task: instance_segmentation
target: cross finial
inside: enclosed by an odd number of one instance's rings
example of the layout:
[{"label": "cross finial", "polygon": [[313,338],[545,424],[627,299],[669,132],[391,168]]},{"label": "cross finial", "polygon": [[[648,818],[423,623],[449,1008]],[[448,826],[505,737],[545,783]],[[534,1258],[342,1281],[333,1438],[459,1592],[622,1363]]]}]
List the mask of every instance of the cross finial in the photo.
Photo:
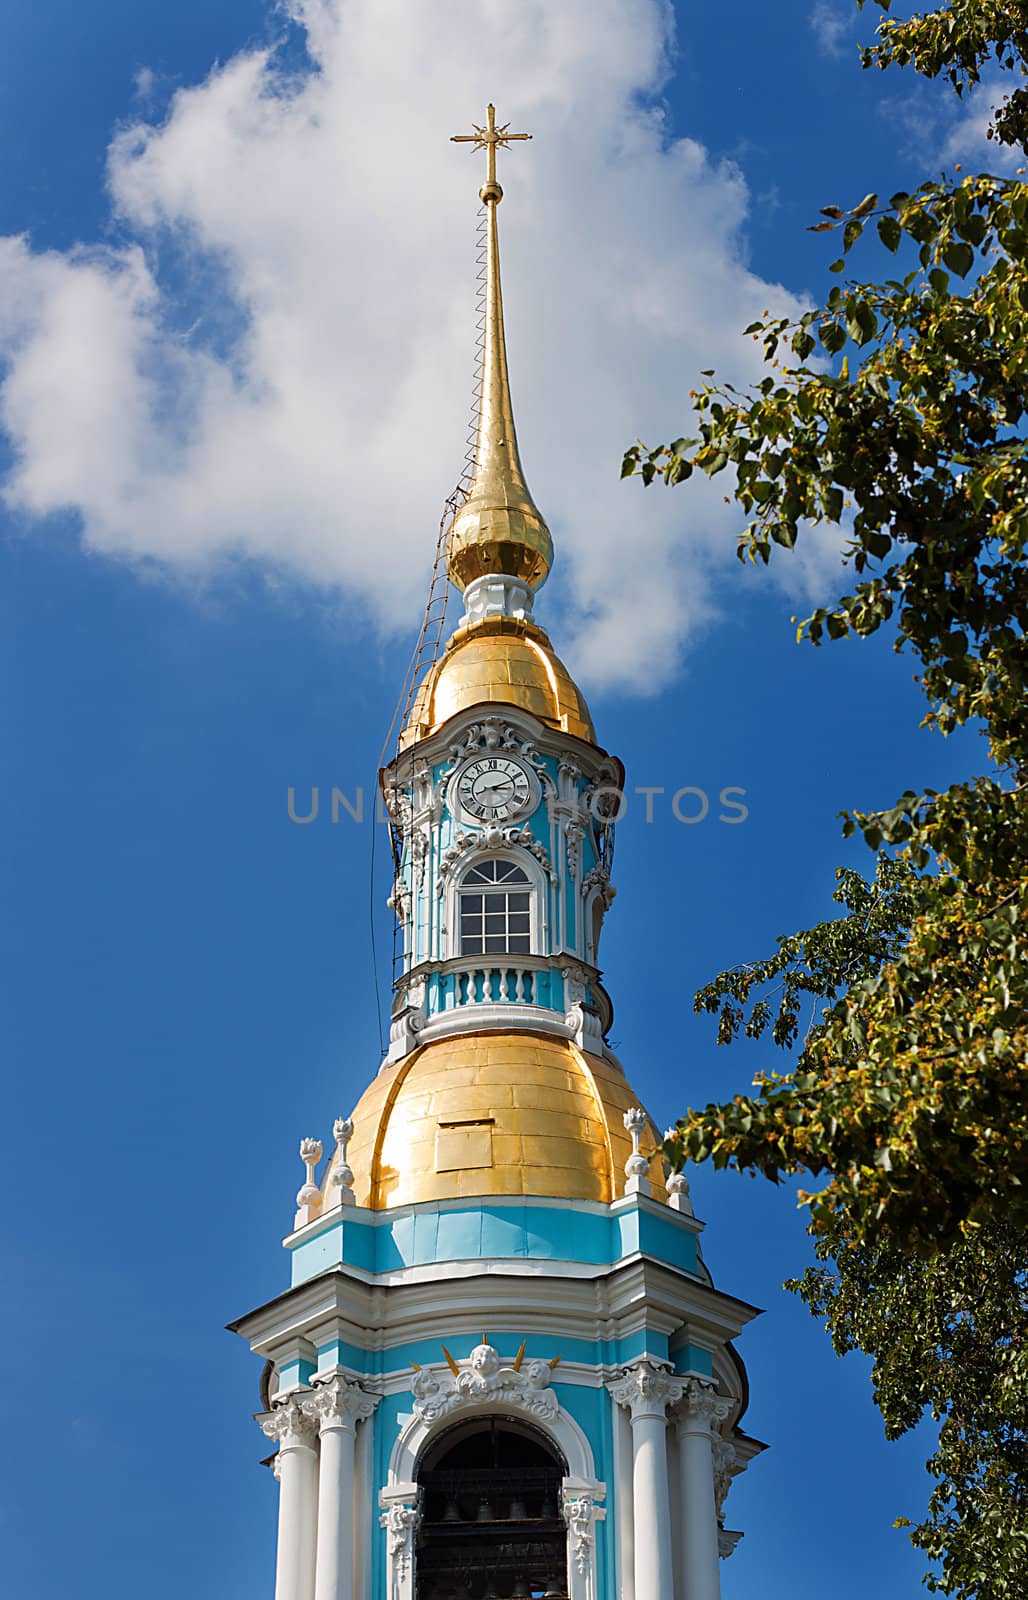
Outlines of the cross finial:
[{"label": "cross finial", "polygon": [[487,119],[485,127],[474,125],[474,133],[451,136],[451,142],[471,142],[475,150],[487,150],[487,179],[479,193],[484,202],[499,202],[503,192],[496,178],[496,152],[498,148],[509,148],[510,141],[532,139],[532,134],[509,132],[510,124],[496,125],[495,107],[490,103],[487,108]]}]

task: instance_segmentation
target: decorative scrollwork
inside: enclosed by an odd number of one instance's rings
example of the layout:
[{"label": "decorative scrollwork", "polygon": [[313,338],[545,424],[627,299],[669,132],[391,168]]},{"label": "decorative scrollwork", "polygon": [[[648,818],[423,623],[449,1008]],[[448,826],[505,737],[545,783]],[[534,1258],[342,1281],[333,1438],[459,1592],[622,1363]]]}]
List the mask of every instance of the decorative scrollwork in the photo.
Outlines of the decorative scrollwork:
[{"label": "decorative scrollwork", "polygon": [[560,1357],[551,1362],[536,1360],[523,1363],[520,1356],[513,1364],[505,1364],[494,1347],[484,1341],[471,1352],[467,1365],[463,1370],[448,1356],[455,1382],[443,1385],[435,1373],[426,1369],[417,1369],[412,1384],[415,1414],[430,1424],[467,1404],[495,1400],[515,1407],[541,1419],[553,1420],[560,1411],[559,1401],[550,1386],[553,1369]]}]

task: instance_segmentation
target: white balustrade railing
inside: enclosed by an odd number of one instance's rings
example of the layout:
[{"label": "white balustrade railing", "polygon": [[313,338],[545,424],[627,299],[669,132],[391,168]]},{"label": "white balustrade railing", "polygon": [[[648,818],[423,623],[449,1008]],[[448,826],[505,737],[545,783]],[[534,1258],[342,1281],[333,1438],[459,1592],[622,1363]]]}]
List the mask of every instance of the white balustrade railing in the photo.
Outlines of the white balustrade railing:
[{"label": "white balustrade railing", "polygon": [[454,997],[456,1005],[469,1005],[491,1003],[538,1003],[538,980],[543,976],[536,968],[513,965],[488,965],[484,963],[471,963],[454,971]]}]

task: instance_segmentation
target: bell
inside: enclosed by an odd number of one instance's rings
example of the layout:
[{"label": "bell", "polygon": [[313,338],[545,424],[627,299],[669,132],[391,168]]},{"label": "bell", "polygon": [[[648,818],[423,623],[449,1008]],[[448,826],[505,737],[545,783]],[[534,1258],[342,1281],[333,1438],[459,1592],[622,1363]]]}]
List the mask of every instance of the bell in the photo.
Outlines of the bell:
[{"label": "bell", "polygon": [[458,1522],[462,1520],[460,1509],[457,1500],[451,1497],[447,1501],[444,1511],[443,1518],[443,1522]]},{"label": "bell", "polygon": [[524,1578],[518,1578],[512,1591],[511,1600],[530,1600],[530,1591],[527,1583]]},{"label": "bell", "polygon": [[489,1501],[486,1497],[481,1497],[477,1511],[476,1520],[480,1522],[490,1521],[494,1520],[494,1514],[493,1509]]},{"label": "bell", "polygon": [[541,1518],[548,1520],[552,1520],[556,1518],[556,1506],[551,1496],[547,1496],[543,1502],[541,1510]]},{"label": "bell", "polygon": [[566,1591],[564,1586],[554,1579],[549,1584],[544,1595],[543,1600],[566,1600]]},{"label": "bell", "polygon": [[[526,1520],[528,1514],[523,1500],[520,1496],[516,1496],[511,1500],[508,1512],[508,1519],[513,1520]],[[521,1600],[520,1592],[515,1589],[515,1595]],[[527,1588],[522,1592],[527,1596],[528,1593]]]}]

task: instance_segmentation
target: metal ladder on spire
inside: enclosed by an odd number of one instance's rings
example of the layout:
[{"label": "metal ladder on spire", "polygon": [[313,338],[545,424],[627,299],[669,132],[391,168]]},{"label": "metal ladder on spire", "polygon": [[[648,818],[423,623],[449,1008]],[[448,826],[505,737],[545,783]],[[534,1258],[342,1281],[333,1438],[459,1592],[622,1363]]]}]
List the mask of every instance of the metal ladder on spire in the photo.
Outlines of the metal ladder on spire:
[{"label": "metal ladder on spire", "polygon": [[[428,595],[417,640],[410,657],[398,700],[380,753],[378,767],[382,767],[394,733],[393,760],[399,752],[401,736],[408,723],[420,685],[435,666],[439,658],[448,609],[449,585],[446,557],[447,539],[454,520],[467,499],[475,462],[482,398],[485,336],[487,237],[488,212],[483,202],[476,226],[476,335],[473,390],[464,460],[458,483],[445,502],[438,530]],[[371,920],[372,961],[380,1040],[384,1046],[374,935],[375,873],[375,833],[372,829],[369,916]],[[403,843],[390,816],[388,830],[394,876],[400,876]],[[393,916],[391,976],[394,986],[401,961],[399,946],[399,919]]]},{"label": "metal ladder on spire", "polygon": [[396,725],[398,753],[400,736],[407,725],[420,684],[438,661],[446,622],[449,594],[446,555],[447,538],[455,518],[466,501],[474,467],[482,396],[485,331],[487,208],[482,204],[477,223],[476,264],[476,335],[473,392],[463,466],[457,485],[446,500],[438,531],[429,590],[419,635],[409,663],[400,699],[402,712]]}]

